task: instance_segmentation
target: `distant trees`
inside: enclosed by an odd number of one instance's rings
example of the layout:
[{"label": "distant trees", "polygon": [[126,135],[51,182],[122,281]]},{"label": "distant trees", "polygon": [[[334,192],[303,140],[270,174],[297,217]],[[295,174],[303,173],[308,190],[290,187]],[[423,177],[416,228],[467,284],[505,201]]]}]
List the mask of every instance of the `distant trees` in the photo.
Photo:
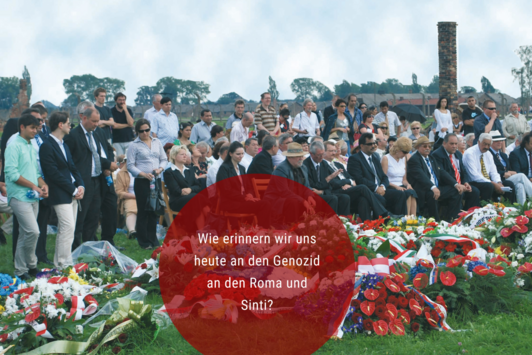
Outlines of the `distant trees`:
[{"label": "distant trees", "polygon": [[298,78],[293,80],[293,81],[290,85],[291,90],[296,96],[295,101],[303,101],[308,98],[318,101],[331,100],[332,98],[332,93],[330,89],[322,83],[309,78]]},{"label": "distant trees", "polygon": [[500,91],[496,89],[495,89],[491,83],[487,78],[483,76],[481,79],[482,91],[485,93],[497,93]]},{"label": "distant trees", "polygon": [[273,80],[271,76],[269,76],[269,87],[268,92],[270,93],[272,101],[275,100],[277,100],[279,97],[279,93],[276,86],[276,82]]},{"label": "distant trees", "polygon": [[244,99],[240,95],[234,92],[229,92],[231,93],[223,94],[216,102],[216,104],[220,104],[220,105],[232,103],[239,99]]},{"label": "distant trees", "polygon": [[514,76],[514,80],[518,80],[521,92],[521,105],[524,106],[528,102],[527,106],[530,105],[530,101],[532,94],[532,46],[520,46],[515,52],[519,57],[523,65],[521,68],[512,68],[512,75]]},{"label": "distant trees", "polygon": [[17,100],[19,89],[19,78],[15,77],[0,77],[0,109],[10,109]]},{"label": "distant trees", "polygon": [[474,87],[470,86],[462,86],[461,89],[462,92],[467,94],[468,93],[476,93],[477,91]]},{"label": "distant trees", "polygon": [[113,102],[113,96],[118,92],[125,90],[125,82],[119,79],[106,77],[102,78],[98,78],[91,74],[85,74],[83,75],[75,75],[68,79],[64,79],[63,84],[65,92],[68,96],[63,103],[63,106],[75,106],[78,102],[86,100],[93,102],[95,101],[93,93],[96,88],[101,87],[105,88],[107,92],[106,98],[106,102]]}]

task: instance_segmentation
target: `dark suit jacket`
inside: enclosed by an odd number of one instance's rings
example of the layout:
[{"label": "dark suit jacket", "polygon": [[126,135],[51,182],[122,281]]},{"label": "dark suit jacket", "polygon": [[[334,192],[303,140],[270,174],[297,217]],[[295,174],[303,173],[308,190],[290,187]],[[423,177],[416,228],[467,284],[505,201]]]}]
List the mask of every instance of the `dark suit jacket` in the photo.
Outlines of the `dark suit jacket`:
[{"label": "dark suit jacket", "polygon": [[[64,141],[69,148],[75,165],[80,174],[82,179],[85,183],[86,190],[88,193],[91,189],[91,184],[87,183],[91,180],[92,164],[92,153],[89,147],[88,141],[80,124],[76,128],[72,129],[69,135],[65,136]],[[104,179],[103,171],[109,169],[114,157],[113,153],[109,149],[108,142],[106,139],[102,139],[101,129],[97,128],[94,132],[93,136],[97,145],[97,151],[100,156],[102,170],[100,177],[102,181],[101,185],[105,186],[101,192],[107,191],[108,187]],[[102,146],[106,150],[107,158],[103,158],[101,152]]]},{"label": "dark suit jacket", "polygon": [[[326,125],[321,135],[322,136],[324,140],[328,140],[328,138],[332,129],[335,128],[336,122],[336,121],[338,117],[337,113],[335,112],[326,120],[325,121],[325,125]],[[354,138],[353,133],[354,135],[354,126],[353,121],[350,116],[346,115],[345,115],[348,122],[348,129],[349,127],[350,131],[348,134],[350,144],[353,144]]]},{"label": "dark suit jacket", "polygon": [[332,189],[330,185],[326,180],[326,176],[330,175],[329,170],[328,163],[324,160],[320,163],[319,168],[319,182],[318,179],[318,173],[312,161],[310,156],[304,160],[303,165],[306,166],[308,172],[309,182],[310,187],[319,190],[323,191],[324,195],[328,195],[332,194]]},{"label": "dark suit jacket", "polygon": [[[451,163],[450,159],[444,147],[442,145],[441,147],[432,152],[431,155],[441,168],[447,172],[454,180],[456,184],[456,182],[454,170]],[[469,183],[471,181],[469,175],[466,170],[463,164],[462,156],[461,152],[457,150],[455,154],[456,157],[459,161],[459,165],[461,184]]]},{"label": "dark suit jacket", "polygon": [[179,200],[182,196],[182,188],[191,188],[192,193],[197,193],[201,190],[199,182],[195,177],[194,171],[192,169],[188,169],[184,171],[185,177],[179,171],[168,168],[164,173],[164,182],[167,188],[169,197],[169,202],[173,205],[175,201]]},{"label": "dark suit jacket", "polygon": [[324,119],[325,123],[329,117],[336,112],[335,108],[331,105],[330,105],[326,107],[323,112]]},{"label": "dark suit jacket", "polygon": [[[244,202],[245,200],[246,191],[251,191],[251,189],[248,185],[248,180],[243,177],[246,173],[245,168],[240,164],[238,165],[240,174],[244,183],[244,194],[241,193],[242,185],[239,178],[230,179],[228,183],[227,181],[219,185],[223,186],[219,189],[221,197],[226,200],[236,202]],[[233,162],[226,163],[225,161],[220,167],[218,171],[216,181],[217,183],[224,180],[229,178],[236,177],[237,175],[232,163]]]},{"label": "dark suit jacket", "polygon": [[[0,142],[1,156],[2,161],[5,163],[5,153],[7,142],[11,136],[15,134],[19,131],[18,126],[18,118],[10,118],[5,124]],[[5,181],[4,172],[4,168],[5,164],[2,164],[1,171],[1,176],[0,180],[4,182]]]},{"label": "dark suit jacket", "polygon": [[[349,157],[347,169],[349,174],[355,181],[357,185],[366,185],[373,193],[377,187],[375,183],[375,174],[367,161],[362,151]],[[376,172],[381,184],[388,190],[389,185],[389,180],[382,168],[378,155],[376,153],[372,155],[372,159]]]},{"label": "dark suit jacket", "polygon": [[513,150],[510,154],[509,161],[513,171],[525,174],[528,178],[529,168],[529,161],[527,153],[522,143],[518,148]]},{"label": "dark suit jacket", "polygon": [[247,172],[249,174],[267,174],[271,175],[274,169],[273,165],[272,156],[265,150],[263,150],[255,156],[250,165]]},{"label": "dark suit jacket", "polygon": [[[333,192],[343,191],[342,190],[342,186],[347,185],[352,185],[352,183],[349,176],[347,172],[343,171],[342,174],[345,178],[346,179],[341,179],[338,175],[329,182]],[[337,169],[344,169],[344,168],[340,163],[336,162],[334,163],[333,163]],[[331,166],[327,164],[328,174],[329,175],[333,173],[334,173],[334,171]]]},{"label": "dark suit jacket", "polygon": [[[433,184],[431,181],[431,173],[423,159],[422,155],[416,152],[416,153],[412,155],[407,164],[407,179],[414,189],[429,190],[432,188]],[[456,184],[455,178],[449,174],[435,161],[433,157],[429,156],[430,161],[438,182],[438,186],[442,186],[446,185],[453,186]]]},{"label": "dark suit jacket", "polygon": [[264,200],[269,201],[272,205],[274,205],[281,210],[285,200],[291,199],[295,199],[303,203],[306,198],[314,196],[314,194],[310,188],[308,172],[306,166],[303,164],[301,168],[303,175],[305,181],[303,185],[294,183],[294,176],[292,167],[287,159],[280,163],[274,171],[267,189],[264,196]]},{"label": "dark suit jacket", "polygon": [[493,159],[495,164],[502,181],[504,181],[505,180],[504,175],[506,172],[511,170],[510,168],[511,166],[509,158],[507,154],[500,151],[499,153],[501,157],[505,162],[506,163],[506,167],[504,166],[494,152],[490,149],[491,155],[492,153]]},{"label": "dark suit jacket", "polygon": [[[45,139],[39,150],[40,161],[45,181],[49,187],[49,197],[47,200],[48,205],[70,204],[72,201],[72,195],[76,188],[80,186],[84,186],[82,178],[75,165],[71,154],[68,145],[64,145],[65,152],[67,157],[66,159],[58,143],[51,137]],[[72,175],[76,181],[72,183]]]}]

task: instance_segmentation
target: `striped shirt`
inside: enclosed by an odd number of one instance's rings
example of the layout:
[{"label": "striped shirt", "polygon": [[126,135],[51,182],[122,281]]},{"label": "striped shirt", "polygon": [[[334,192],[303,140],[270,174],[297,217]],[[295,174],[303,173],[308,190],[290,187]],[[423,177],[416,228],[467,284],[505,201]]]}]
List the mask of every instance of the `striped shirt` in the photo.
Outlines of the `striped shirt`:
[{"label": "striped shirt", "polygon": [[139,175],[141,172],[150,173],[159,168],[165,168],[168,162],[167,158],[160,140],[156,138],[152,138],[151,149],[141,140],[137,137],[130,145],[127,151],[127,170],[136,178],[140,178]]},{"label": "striped shirt", "polygon": [[256,125],[262,124],[268,131],[272,131],[275,129],[277,122],[277,117],[275,109],[272,105],[266,110],[260,103],[255,110],[254,119]]}]

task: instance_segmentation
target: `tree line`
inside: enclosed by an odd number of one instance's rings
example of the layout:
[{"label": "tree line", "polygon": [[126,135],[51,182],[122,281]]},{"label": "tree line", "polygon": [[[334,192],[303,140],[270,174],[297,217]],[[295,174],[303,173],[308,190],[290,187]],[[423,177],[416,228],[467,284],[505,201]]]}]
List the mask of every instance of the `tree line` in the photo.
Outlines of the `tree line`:
[{"label": "tree line", "polygon": [[[399,80],[391,78],[379,83],[371,81],[359,85],[345,80],[331,88],[320,82],[311,78],[297,78],[292,81],[290,88],[294,95],[296,101],[302,101],[308,98],[318,101],[329,101],[335,94],[344,97],[351,93],[381,94],[424,93],[439,93],[439,75],[434,75],[430,83],[426,86],[418,83],[417,75],[413,72],[411,84],[402,84]],[[140,86],[136,94],[135,103],[139,105],[150,105],[152,96],[157,93],[169,97],[177,104],[196,104],[200,99],[202,103],[213,104],[229,104],[240,98],[251,103],[255,100],[246,100],[240,95],[234,92],[225,93],[214,102],[207,99],[210,92],[210,84],[201,81],[185,80],[167,76],[158,80],[154,86]],[[98,78],[91,74],[75,75],[62,81],[67,97],[60,106],[74,106],[85,99],[94,102],[93,92],[97,87],[104,87],[107,91],[107,103],[112,104],[114,94],[120,91],[125,91],[125,81],[115,78]],[[515,51],[524,66],[520,68],[512,68],[511,73],[520,86],[521,94],[521,105],[530,104],[532,96],[532,46],[522,46]],[[15,77],[0,77],[0,109],[9,109],[16,103],[19,90],[19,78]],[[487,77],[481,76],[481,91],[487,93],[499,93]],[[279,100],[279,93],[274,79],[270,75],[268,91],[274,99]],[[31,98],[31,80],[28,69],[24,66],[23,78],[27,80],[28,98]],[[471,86],[461,86],[461,93],[474,93],[478,91]]]}]

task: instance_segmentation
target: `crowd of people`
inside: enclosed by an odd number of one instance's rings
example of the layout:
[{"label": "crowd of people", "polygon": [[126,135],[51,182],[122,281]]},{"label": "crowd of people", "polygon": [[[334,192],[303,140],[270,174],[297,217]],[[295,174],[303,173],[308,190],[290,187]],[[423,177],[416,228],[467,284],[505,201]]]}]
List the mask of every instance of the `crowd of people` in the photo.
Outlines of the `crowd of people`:
[{"label": "crowd of people", "polygon": [[[245,101],[237,100],[234,104],[234,112],[223,126],[215,123],[209,109],[201,110],[199,122],[181,122],[172,110],[172,100],[159,94],[153,96],[153,106],[136,123],[123,93],[114,94],[115,107],[105,107],[106,89],[98,88],[94,93],[95,103],[84,101],[77,106],[80,125],[74,127],[67,112],[54,112],[49,116],[42,102],[35,103],[18,118],[12,118],[6,123],[1,140],[2,162],[0,212],[13,214],[13,253],[16,275],[25,279],[36,275],[38,262],[61,268],[72,265],[71,251],[84,242],[97,240],[97,232],[100,225],[101,239],[113,244],[118,224],[123,220],[130,238],[137,240],[140,247],[147,249],[158,247],[156,214],[146,208],[156,183],[162,179],[172,211],[179,212],[186,206],[193,206],[195,226],[201,230],[208,222],[208,215],[213,209],[208,200],[218,197],[225,201],[224,208],[232,213],[243,212],[255,214],[260,224],[268,227],[277,223],[276,215],[288,215],[315,208],[315,193],[339,215],[357,214],[362,220],[409,215],[422,215],[453,220],[461,210],[480,205],[480,200],[497,201],[503,198],[521,204],[532,195],[532,140],[531,127],[514,102],[510,106],[510,114],[501,121],[494,101],[486,99],[479,108],[471,96],[461,116],[451,112],[449,98],[440,97],[434,113],[434,125],[423,129],[421,122],[412,122],[390,110],[388,102],[381,102],[378,108],[359,103],[354,93],[342,99],[336,96],[322,114],[311,99],[303,101],[303,111],[292,115],[286,103],[274,108],[269,92],[262,94],[260,103],[254,112],[245,112]],[[294,195],[294,184],[270,184],[263,197],[256,195],[242,177],[247,174],[260,174],[281,177],[305,187],[303,198]],[[46,253],[47,226],[51,217],[57,219],[57,237],[53,262]],[[215,183],[231,181],[230,188],[216,190]],[[208,196],[199,193],[208,187]]]}]

